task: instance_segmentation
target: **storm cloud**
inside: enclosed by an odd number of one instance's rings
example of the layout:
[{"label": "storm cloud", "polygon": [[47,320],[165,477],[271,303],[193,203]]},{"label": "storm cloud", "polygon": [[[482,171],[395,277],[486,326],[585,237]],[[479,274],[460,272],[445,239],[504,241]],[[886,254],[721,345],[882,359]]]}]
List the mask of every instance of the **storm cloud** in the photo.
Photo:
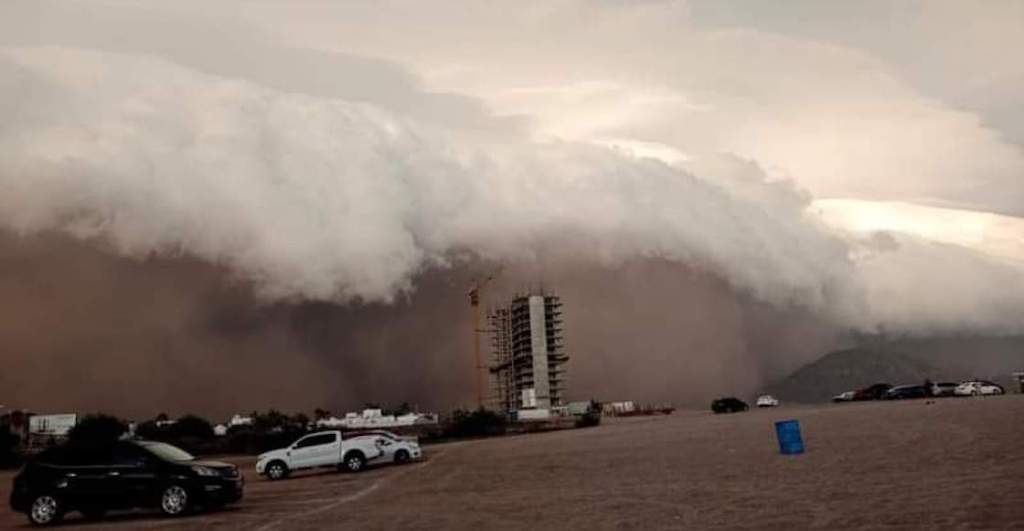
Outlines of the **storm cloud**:
[{"label": "storm cloud", "polygon": [[[0,10],[0,228],[4,253],[4,355],[27,371],[46,372],[49,384],[5,382],[31,398],[80,376],[167,374],[156,387],[120,380],[111,389],[142,389],[156,403],[201,407],[175,395],[180,381],[206,390],[219,409],[408,399],[438,407],[465,399],[470,335],[464,293],[471,280],[501,267],[493,297],[543,285],[564,295],[578,397],[634,394],[645,400],[695,400],[729,386],[751,389],[840,342],[848,330],[912,333],[1021,333],[1024,320],[1024,255],[1012,227],[998,253],[972,240],[929,237],[956,223],[996,214],[1015,221],[1024,202],[1023,152],[970,110],[940,102],[901,77],[899,68],[851,42],[824,43],[796,35],[708,22],[700,3],[651,2],[640,5],[562,1],[511,12],[477,4],[436,9],[402,3],[279,5],[222,3],[206,12],[187,2],[178,5],[10,2]],[[947,208],[958,216],[932,216],[928,232],[893,223],[858,232],[849,220],[872,211],[855,202],[894,202],[895,216],[920,216],[919,208]],[[238,396],[220,395],[218,382],[249,382]],[[88,400],[70,390],[60,404]]]}]

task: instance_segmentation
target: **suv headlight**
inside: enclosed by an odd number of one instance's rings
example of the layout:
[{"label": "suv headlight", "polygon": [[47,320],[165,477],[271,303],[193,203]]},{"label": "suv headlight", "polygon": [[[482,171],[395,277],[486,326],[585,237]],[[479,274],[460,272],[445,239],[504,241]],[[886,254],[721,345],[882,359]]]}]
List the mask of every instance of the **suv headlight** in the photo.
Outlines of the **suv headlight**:
[{"label": "suv headlight", "polygon": [[196,473],[197,475],[207,477],[215,477],[219,476],[218,472],[211,468],[204,466],[196,465],[191,467],[192,471]]}]

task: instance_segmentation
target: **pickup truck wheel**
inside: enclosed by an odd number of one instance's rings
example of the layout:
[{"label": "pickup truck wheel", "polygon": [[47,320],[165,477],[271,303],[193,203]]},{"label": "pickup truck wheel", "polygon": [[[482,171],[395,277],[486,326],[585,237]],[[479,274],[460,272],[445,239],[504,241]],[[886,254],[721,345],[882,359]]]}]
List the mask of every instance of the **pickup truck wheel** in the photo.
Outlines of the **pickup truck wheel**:
[{"label": "pickup truck wheel", "polygon": [[289,472],[287,465],[281,461],[273,461],[267,465],[266,474],[270,480],[278,480],[283,479],[288,476]]},{"label": "pickup truck wheel", "polygon": [[394,462],[400,464],[409,461],[410,457],[408,451],[404,450],[398,450],[394,455]]},{"label": "pickup truck wheel", "polygon": [[366,467],[366,458],[359,452],[351,452],[344,457],[344,467],[347,472],[360,472]]},{"label": "pickup truck wheel", "polygon": [[63,518],[64,512],[63,506],[57,497],[49,494],[44,494],[34,498],[27,513],[28,518],[31,524],[38,526],[46,526],[56,524]]}]

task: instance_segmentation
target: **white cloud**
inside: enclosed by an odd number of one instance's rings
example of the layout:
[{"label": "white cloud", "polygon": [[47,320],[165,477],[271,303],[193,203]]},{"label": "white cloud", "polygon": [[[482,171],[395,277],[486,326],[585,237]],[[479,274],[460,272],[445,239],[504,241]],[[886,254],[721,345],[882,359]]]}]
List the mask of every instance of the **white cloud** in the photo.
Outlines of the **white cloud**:
[{"label": "white cloud", "polygon": [[[434,88],[469,94],[482,99],[498,114],[529,115],[539,133],[579,141],[613,138],[660,143],[689,154],[726,152],[753,159],[775,174],[788,176],[816,196],[912,201],[1024,215],[1024,152],[988,126],[977,115],[929,96],[906,79],[919,80],[869,49],[782,34],[750,28],[699,26],[682,2],[654,2],[635,7],[566,0],[536,4],[521,10],[471,2],[441,10],[430,4],[385,3],[318,6],[313,14],[293,10],[280,27],[281,12],[254,10],[246,15],[260,25],[272,19],[286,37],[302,45],[388,57],[417,71]],[[936,24],[950,13],[950,6],[921,7],[922,18]],[[934,30],[914,30],[933,39]]]},{"label": "white cloud", "polygon": [[[414,273],[463,249],[489,259],[517,261],[539,252],[611,264],[637,256],[656,256],[713,269],[745,291],[779,303],[825,305],[846,259],[843,247],[804,222],[803,199],[786,186],[763,184],[757,170],[733,177],[731,188],[722,187],[660,162],[590,145],[491,137],[432,126],[363,104],[279,92],[242,82],[213,77],[150,58],[53,48],[4,52],[3,76],[15,80],[0,87],[0,101],[31,103],[32,112],[12,113],[0,130],[0,211],[2,224],[24,232],[52,229],[108,240],[128,254],[186,252],[229,266],[255,281],[269,297],[388,300],[409,287]],[[789,245],[803,248],[803,255],[786,252]]]},{"label": "white cloud", "polygon": [[1024,266],[1024,218],[1000,215],[991,213],[917,205],[900,202],[878,202],[844,199],[824,199],[814,201],[811,208],[820,215],[826,223],[838,230],[852,232],[858,238],[868,236],[877,232],[894,232],[909,235],[923,240],[943,243],[964,247],[980,253],[1007,261],[1008,265]]},{"label": "white cloud", "polygon": [[466,251],[488,259],[529,261],[537,252],[611,264],[637,256],[656,256],[715,271],[741,290],[775,303],[808,305],[853,326],[1013,328],[1024,303],[1019,280],[1020,218],[992,213],[1024,214],[1024,154],[979,118],[910,83],[893,62],[852,43],[747,28],[703,27],[682,2],[598,3],[564,0],[509,6],[489,3],[147,3],[92,4],[9,2],[0,15],[0,113],[0,224],[19,231],[59,230],[108,241],[125,254],[186,252],[229,266],[273,297],[388,301],[409,288],[416,272]]}]

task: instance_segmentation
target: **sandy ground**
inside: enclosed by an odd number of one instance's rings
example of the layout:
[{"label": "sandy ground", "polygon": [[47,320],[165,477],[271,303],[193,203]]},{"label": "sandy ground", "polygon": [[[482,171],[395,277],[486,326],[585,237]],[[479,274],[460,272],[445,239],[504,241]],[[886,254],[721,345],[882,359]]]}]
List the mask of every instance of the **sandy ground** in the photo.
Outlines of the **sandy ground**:
[{"label": "sandy ground", "polygon": [[[307,473],[275,484],[255,477],[250,471],[245,501],[231,509],[179,519],[164,519],[150,512],[121,513],[98,523],[85,523],[70,514],[62,529],[431,529],[847,529],[1024,529],[1024,395],[1006,397],[830,405],[762,410],[719,417],[703,412],[608,421],[596,428],[431,446],[425,461],[405,466],[387,466],[361,474]],[[800,419],[808,452],[799,456],[778,456],[772,421],[791,418]],[[24,515],[0,511],[0,528],[28,528]],[[0,496],[7,497],[12,473],[0,474]],[[251,458],[229,459],[251,468]]]}]

